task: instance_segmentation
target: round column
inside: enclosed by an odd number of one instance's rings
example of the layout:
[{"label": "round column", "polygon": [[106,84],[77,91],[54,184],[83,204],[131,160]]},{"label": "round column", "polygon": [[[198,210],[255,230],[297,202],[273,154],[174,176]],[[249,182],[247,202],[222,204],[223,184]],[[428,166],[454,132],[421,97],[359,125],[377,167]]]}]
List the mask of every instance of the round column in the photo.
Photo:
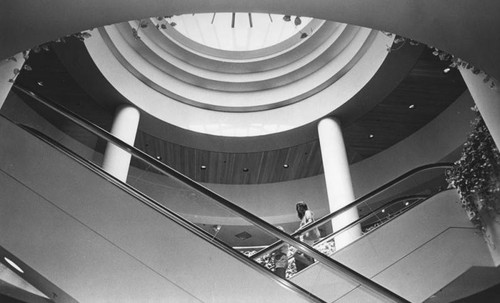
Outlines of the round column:
[{"label": "round column", "polygon": [[[355,200],[352,184],[348,161],[339,121],[333,118],[325,118],[320,121],[318,125],[318,131],[322,157],[328,198],[330,211],[333,212]],[[361,227],[358,225],[344,232],[335,237],[335,245],[338,250],[361,236]],[[334,231],[339,229],[359,218],[357,207],[352,209],[333,219],[332,223],[332,227]]]},{"label": "round column", "polygon": [[22,53],[18,53],[10,59],[0,60],[0,108],[2,107],[5,100],[6,100],[7,96],[10,91],[15,79],[17,75],[21,70],[25,61],[24,57]]},{"label": "round column", "polygon": [[[125,105],[117,108],[115,118],[112,126],[111,133],[116,137],[130,145],[134,144],[139,122],[140,114],[138,110],[132,106]],[[127,178],[131,157],[129,153],[123,150],[112,143],[108,143],[104,154],[103,167],[104,170],[125,183]]]},{"label": "round column", "polygon": [[459,66],[459,70],[474,101],[497,147],[500,147],[500,89],[498,88],[499,82],[495,81],[496,86],[492,89],[489,84],[482,81],[487,76],[483,73],[475,74],[470,70]]}]

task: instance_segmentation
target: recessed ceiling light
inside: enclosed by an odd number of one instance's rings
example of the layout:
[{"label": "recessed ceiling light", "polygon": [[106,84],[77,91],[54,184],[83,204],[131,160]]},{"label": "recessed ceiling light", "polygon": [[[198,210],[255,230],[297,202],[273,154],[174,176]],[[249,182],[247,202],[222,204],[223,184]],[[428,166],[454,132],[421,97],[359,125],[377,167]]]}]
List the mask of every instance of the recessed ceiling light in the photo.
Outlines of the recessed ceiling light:
[{"label": "recessed ceiling light", "polygon": [[380,212],[385,213],[385,209],[381,209],[383,210]]},{"label": "recessed ceiling light", "polygon": [[25,272],[15,263],[11,260],[6,257],[4,257],[4,260],[15,269],[20,272],[23,273]]},{"label": "recessed ceiling light", "polygon": [[408,206],[409,204],[409,202],[407,202],[406,201],[405,206]]},{"label": "recessed ceiling light", "polygon": [[156,156],[157,161],[158,160],[162,160],[162,158],[159,154],[158,156]]},{"label": "recessed ceiling light", "polygon": [[414,106],[416,105],[412,104],[410,106],[409,104],[409,109],[412,109],[416,107]]},{"label": "recessed ceiling light", "polygon": [[205,170],[207,167],[208,166],[202,165],[199,167],[203,170]]},{"label": "recessed ceiling light", "polygon": [[248,172],[250,170],[247,168],[243,168],[244,173],[245,172]]},{"label": "recessed ceiling light", "polygon": [[450,72],[451,70],[452,69],[448,67],[444,69],[443,72],[444,73],[446,74]]},{"label": "recessed ceiling light", "polygon": [[369,138],[374,138],[374,136],[375,135],[371,134],[370,133]]},{"label": "recessed ceiling light", "polygon": [[284,168],[288,168],[290,166],[288,164],[284,164],[283,166]]},{"label": "recessed ceiling light", "polygon": [[44,86],[44,85],[43,81],[39,81],[36,83],[40,86]]}]

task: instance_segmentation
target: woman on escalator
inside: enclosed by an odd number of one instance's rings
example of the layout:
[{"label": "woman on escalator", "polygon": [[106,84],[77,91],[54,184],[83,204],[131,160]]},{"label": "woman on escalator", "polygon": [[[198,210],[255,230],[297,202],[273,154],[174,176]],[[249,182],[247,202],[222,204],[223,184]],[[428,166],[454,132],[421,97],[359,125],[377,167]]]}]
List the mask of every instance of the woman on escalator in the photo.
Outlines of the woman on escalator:
[{"label": "woman on escalator", "polygon": [[[314,222],[314,213],[310,210],[305,202],[301,201],[296,204],[296,208],[297,214],[300,220],[299,230],[311,223]],[[305,268],[311,264],[315,262],[314,258],[303,253],[298,249],[294,255],[297,272]],[[320,234],[318,229],[314,227],[314,229],[305,233],[301,235],[299,239],[310,246],[312,246],[316,240],[320,238]]]}]

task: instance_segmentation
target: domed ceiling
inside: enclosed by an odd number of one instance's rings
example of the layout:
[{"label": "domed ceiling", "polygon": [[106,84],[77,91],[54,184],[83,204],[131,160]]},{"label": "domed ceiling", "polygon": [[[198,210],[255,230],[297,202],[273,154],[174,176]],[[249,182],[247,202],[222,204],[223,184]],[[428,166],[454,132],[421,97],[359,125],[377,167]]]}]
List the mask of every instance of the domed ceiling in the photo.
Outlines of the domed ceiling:
[{"label": "domed ceiling", "polygon": [[[322,174],[322,163],[316,131],[317,120],[332,114],[341,119],[350,163],[362,160],[386,149],[425,125],[462,94],[466,87],[457,71],[444,72],[446,66],[424,46],[392,45],[394,37],[366,28],[300,17],[300,27],[295,26],[295,15],[288,21],[277,15],[239,14],[206,14],[197,18],[191,16],[157,17],[118,24],[93,30],[92,37],[83,42],[71,39],[65,43],[52,43],[50,51],[30,55],[29,63],[33,71],[21,73],[17,83],[78,112],[105,128],[109,128],[115,105],[126,102],[141,108],[141,121],[136,146],[197,181],[209,183],[238,184],[272,183]],[[230,37],[231,43],[220,40],[228,35],[216,27],[210,28],[212,23],[229,31],[240,26],[244,33]],[[256,39],[251,30],[255,27],[257,37],[267,30],[270,39]]]}]

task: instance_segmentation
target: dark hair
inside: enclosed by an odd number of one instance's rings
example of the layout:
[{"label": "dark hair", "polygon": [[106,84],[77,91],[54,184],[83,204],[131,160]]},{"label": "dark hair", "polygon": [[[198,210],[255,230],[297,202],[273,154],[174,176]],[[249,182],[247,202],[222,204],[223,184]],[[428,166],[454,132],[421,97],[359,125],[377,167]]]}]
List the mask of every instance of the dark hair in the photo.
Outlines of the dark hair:
[{"label": "dark hair", "polygon": [[302,220],[303,216],[304,218],[305,213],[308,209],[308,207],[306,203],[302,201],[296,203],[296,209],[298,217]]}]

